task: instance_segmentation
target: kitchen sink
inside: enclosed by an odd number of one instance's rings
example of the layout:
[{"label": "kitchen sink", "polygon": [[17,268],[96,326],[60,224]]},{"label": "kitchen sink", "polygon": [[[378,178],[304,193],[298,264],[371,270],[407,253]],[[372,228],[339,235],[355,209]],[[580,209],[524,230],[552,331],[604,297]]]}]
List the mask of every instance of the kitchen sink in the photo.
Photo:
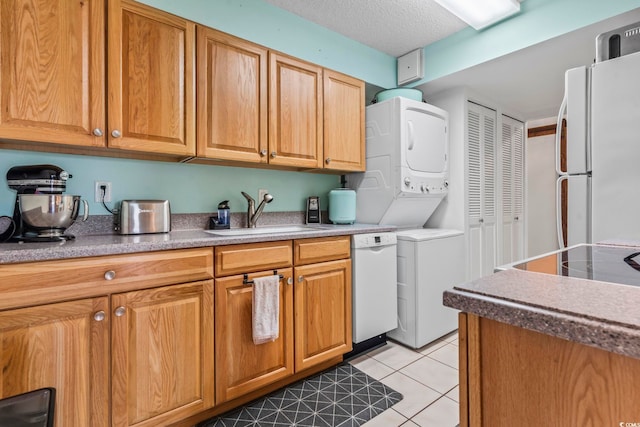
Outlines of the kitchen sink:
[{"label": "kitchen sink", "polygon": [[318,227],[291,225],[289,226],[275,226],[251,228],[239,228],[215,230],[203,230],[207,233],[218,236],[245,236],[267,234],[299,232],[318,230]]}]

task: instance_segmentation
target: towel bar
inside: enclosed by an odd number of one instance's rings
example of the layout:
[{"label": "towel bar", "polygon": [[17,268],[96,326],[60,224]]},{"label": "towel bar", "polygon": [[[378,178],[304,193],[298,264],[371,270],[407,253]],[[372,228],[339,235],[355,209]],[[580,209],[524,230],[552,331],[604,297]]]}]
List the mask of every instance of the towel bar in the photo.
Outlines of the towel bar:
[{"label": "towel bar", "polygon": [[[248,284],[253,284],[253,280],[249,280],[248,278],[248,274],[245,273],[243,276],[243,284],[247,285]],[[274,270],[273,274],[279,276],[280,280],[281,280],[285,277],[282,275],[277,273],[277,270]]]}]

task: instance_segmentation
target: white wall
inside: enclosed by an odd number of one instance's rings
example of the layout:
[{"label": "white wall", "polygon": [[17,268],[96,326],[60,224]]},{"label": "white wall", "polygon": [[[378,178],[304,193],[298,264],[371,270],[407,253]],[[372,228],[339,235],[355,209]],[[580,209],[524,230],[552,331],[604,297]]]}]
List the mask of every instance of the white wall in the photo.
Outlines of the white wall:
[{"label": "white wall", "polygon": [[[527,220],[526,229],[528,240],[526,256],[530,257],[558,249],[556,226],[556,214],[555,191],[556,180],[555,163],[555,134],[526,139],[525,147],[526,163],[525,188],[526,204],[526,216]],[[527,123],[527,129],[546,125],[555,124],[555,118],[550,118]]]}]

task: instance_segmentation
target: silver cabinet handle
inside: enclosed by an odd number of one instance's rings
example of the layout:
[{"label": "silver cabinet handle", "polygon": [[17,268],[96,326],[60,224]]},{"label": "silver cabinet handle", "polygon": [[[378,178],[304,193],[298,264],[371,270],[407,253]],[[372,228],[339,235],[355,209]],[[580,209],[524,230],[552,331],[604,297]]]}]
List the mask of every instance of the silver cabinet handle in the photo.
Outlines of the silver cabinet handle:
[{"label": "silver cabinet handle", "polygon": [[482,218],[478,219],[479,224],[480,223],[483,223],[484,222],[483,218]]},{"label": "silver cabinet handle", "polygon": [[99,137],[103,136],[103,131],[99,128],[95,128],[93,131],[93,135],[97,137]]},{"label": "silver cabinet handle", "polygon": [[268,151],[265,149],[264,149],[260,151],[260,156],[262,156],[263,157],[267,155]]},{"label": "silver cabinet handle", "polygon": [[115,279],[116,275],[116,273],[114,270],[110,270],[106,272],[105,272],[104,276],[105,280],[111,280]]},{"label": "silver cabinet handle", "polygon": [[293,284],[293,280],[292,277],[288,277],[287,280],[287,284],[289,285]]},{"label": "silver cabinet handle", "polygon": [[124,316],[126,312],[126,308],[122,306],[118,306],[114,311],[115,316],[120,317]]},{"label": "silver cabinet handle", "polygon": [[104,320],[106,316],[105,317],[105,312],[101,310],[93,314],[95,315],[93,316],[95,321],[102,321]]},{"label": "silver cabinet handle", "polygon": [[298,278],[298,282],[300,283],[304,281],[304,277],[303,276],[299,276]]},{"label": "silver cabinet handle", "polygon": [[517,216],[513,218],[515,219],[514,220],[518,221],[519,219],[519,217]]},{"label": "silver cabinet handle", "polygon": [[116,129],[117,130],[113,130],[111,134],[113,138],[119,138],[121,137],[121,133],[120,131]]},{"label": "silver cabinet handle", "polygon": [[271,154],[271,158],[275,158],[277,157],[277,153],[276,151],[272,151]]},{"label": "silver cabinet handle", "polygon": [[331,158],[326,158],[325,162],[327,165],[331,163]]}]

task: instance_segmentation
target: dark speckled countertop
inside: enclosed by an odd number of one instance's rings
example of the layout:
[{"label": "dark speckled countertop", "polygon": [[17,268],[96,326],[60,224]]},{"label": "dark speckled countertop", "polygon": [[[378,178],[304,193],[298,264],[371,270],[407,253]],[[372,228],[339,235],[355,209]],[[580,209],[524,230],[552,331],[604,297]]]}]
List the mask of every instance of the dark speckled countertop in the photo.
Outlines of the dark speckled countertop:
[{"label": "dark speckled countertop", "polygon": [[[321,237],[395,231],[395,227],[366,224],[340,225],[321,224],[313,226],[309,230],[301,231],[239,236],[226,236],[222,237],[207,233],[204,229],[184,229],[162,234],[128,235],[126,236],[113,234],[77,235],[75,240],[49,243],[6,243],[0,244],[0,264],[27,262],[60,259],[165,250],[215,246],[233,244]],[[287,224],[269,224],[270,227]],[[303,224],[288,224],[299,226]]]},{"label": "dark speckled countertop", "polygon": [[596,347],[608,351],[640,359],[640,287],[512,269],[508,269],[466,284],[458,285],[443,294],[444,305],[461,311],[564,339]]}]

